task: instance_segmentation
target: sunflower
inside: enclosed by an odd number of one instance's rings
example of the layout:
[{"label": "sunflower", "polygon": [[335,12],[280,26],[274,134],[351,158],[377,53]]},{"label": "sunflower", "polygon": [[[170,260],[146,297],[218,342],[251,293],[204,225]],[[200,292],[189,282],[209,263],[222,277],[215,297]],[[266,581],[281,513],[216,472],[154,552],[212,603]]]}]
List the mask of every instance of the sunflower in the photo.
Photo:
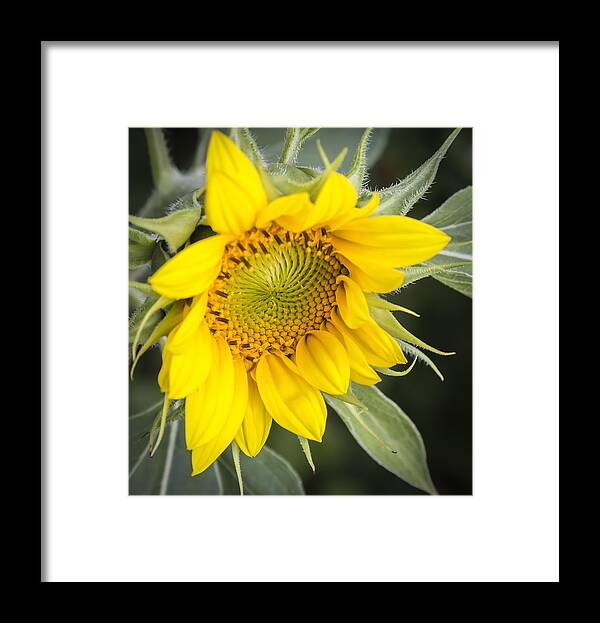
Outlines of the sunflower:
[{"label": "sunflower", "polygon": [[332,169],[326,172],[316,193],[301,192],[269,199],[259,171],[232,140],[214,130],[209,145],[206,168],[205,216],[215,234],[188,245],[159,268],[148,280],[161,302],[180,301],[181,312],[164,345],[162,365],[157,381],[165,395],[164,419],[170,400],[185,399],[185,443],[192,452],[193,476],[202,472],[234,441],[247,456],[257,456],[266,442],[273,421],[301,438],[320,442],[325,431],[327,412],[323,394],[348,397],[350,381],[369,386],[382,380],[376,371],[408,362],[398,342],[370,316],[368,297],[393,291],[402,284],[403,274],[398,268],[420,263],[436,255],[448,242],[450,237],[432,226],[406,216],[375,215],[380,199],[376,192],[364,206],[357,207],[357,191],[346,177]]}]

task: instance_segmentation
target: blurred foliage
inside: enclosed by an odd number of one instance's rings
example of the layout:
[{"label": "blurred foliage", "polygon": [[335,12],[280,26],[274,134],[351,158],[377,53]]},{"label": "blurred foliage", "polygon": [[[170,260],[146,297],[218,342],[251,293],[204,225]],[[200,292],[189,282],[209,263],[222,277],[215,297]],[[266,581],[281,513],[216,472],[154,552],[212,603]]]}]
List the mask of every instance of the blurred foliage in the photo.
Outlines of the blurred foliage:
[{"label": "blurred foliage", "polygon": [[[385,377],[378,387],[407,413],[420,432],[425,444],[431,476],[439,493],[460,495],[472,493],[472,301],[432,278],[407,285],[388,299],[421,313],[421,318],[403,317],[403,323],[412,332],[443,350],[456,351],[456,355],[444,358],[432,357],[446,379],[443,383],[430,368],[419,363],[410,375],[400,378]],[[317,469],[313,475],[296,437],[274,424],[267,444],[291,464],[300,475],[307,494],[346,494],[350,495],[423,494],[377,464],[359,447],[337,414],[330,412],[323,444],[311,443],[312,455]],[[407,176],[432,155],[450,134],[451,128],[375,129],[370,141],[369,162],[375,164],[369,170],[369,187],[377,189],[388,186]],[[412,210],[411,216],[420,219],[439,207],[456,192],[472,183],[472,132],[464,128],[448,151],[439,168],[434,184]],[[152,173],[143,129],[130,129],[129,194],[130,214],[137,214],[153,194]],[[130,413],[150,407],[162,398],[155,379],[160,365],[160,352],[154,347],[139,362],[135,382],[130,384]],[[192,168],[197,160],[198,130],[177,128],[165,130],[174,163],[182,170]],[[362,129],[328,129],[326,141],[322,132],[318,134],[329,157],[334,159],[344,146],[353,154],[362,134]],[[276,161],[284,144],[285,129],[252,129],[260,148],[269,162]],[[130,434],[136,450],[129,461],[132,468],[148,442],[148,430],[155,413],[130,422]],[[315,137],[309,137],[297,164],[312,167],[320,164]],[[160,486],[151,474],[137,470],[138,491],[156,492]],[[215,493],[215,479],[212,475],[181,493]],[[224,461],[220,475],[228,492],[235,493],[236,487]],[[349,156],[340,169],[346,172],[352,163]],[[161,459],[158,452],[154,460],[159,463]]]}]

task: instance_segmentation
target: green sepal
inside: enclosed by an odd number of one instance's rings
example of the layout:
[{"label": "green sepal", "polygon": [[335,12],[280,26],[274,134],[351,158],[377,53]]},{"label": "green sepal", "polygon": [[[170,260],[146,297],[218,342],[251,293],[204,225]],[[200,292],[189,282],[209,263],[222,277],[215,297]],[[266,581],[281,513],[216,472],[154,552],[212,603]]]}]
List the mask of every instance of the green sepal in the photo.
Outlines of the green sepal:
[{"label": "green sepal", "polygon": [[295,163],[303,143],[317,132],[318,132],[319,128],[287,128],[283,148],[278,162],[285,165],[292,165]]},{"label": "green sepal", "polygon": [[139,343],[142,332],[144,328],[151,318],[157,314],[160,310],[165,308],[171,304],[174,300],[164,296],[161,296],[152,303],[139,323],[135,336],[132,343],[132,359],[135,359],[136,349]]},{"label": "green sepal", "polygon": [[414,345],[404,341],[398,340],[401,347],[404,351],[414,356],[416,360],[418,360],[422,362],[428,367],[439,377],[442,382],[444,381],[444,377],[440,370],[429,356]]},{"label": "green sepal", "polygon": [[321,145],[320,141],[317,141],[317,145],[325,166],[325,171],[315,179],[310,191],[311,199],[315,202],[320,190],[327,179],[330,173],[337,171],[343,162],[348,150],[345,147],[334,160],[334,161],[330,163]]},{"label": "green sepal", "polygon": [[229,136],[244,153],[255,165],[264,163],[260,150],[249,128],[230,128]]},{"label": "green sepal", "polygon": [[[149,311],[158,299],[158,295],[153,293],[147,296],[145,300],[132,311],[129,318],[129,342],[132,343],[138,333],[141,322],[145,319]],[[140,333],[141,339],[147,339],[155,325],[158,323],[162,316],[159,310],[155,310],[145,321],[143,329]]]},{"label": "green sepal", "polygon": [[376,371],[384,375],[394,377],[400,377],[407,376],[411,372],[414,367],[417,360],[415,357],[407,369],[400,371],[394,370],[390,368],[383,368],[373,367]]},{"label": "green sepal", "polygon": [[249,128],[231,128],[229,136],[253,163],[258,171],[269,201],[271,201],[282,194],[270,178],[267,172],[265,163],[259,148]]},{"label": "green sepal", "polygon": [[299,167],[279,163],[266,165],[263,175],[263,181],[266,180],[275,187],[278,196],[282,194],[286,195],[306,192],[310,194],[312,200],[315,200],[320,189],[330,173],[339,169],[348,150],[343,150],[333,162],[327,161],[325,170],[319,170],[306,167]]},{"label": "green sepal", "polygon": [[421,279],[428,277],[435,277],[439,278],[439,276],[459,268],[465,267],[470,265],[471,261],[459,261],[440,264],[428,264],[406,267],[402,269],[404,276],[404,281],[400,287],[402,288]]},{"label": "green sepal", "polygon": [[240,496],[244,496],[244,486],[243,482],[241,466],[240,457],[240,449],[238,445],[234,440],[231,444],[232,456],[239,488]]},{"label": "green sepal", "polygon": [[392,311],[401,311],[408,314],[412,315],[416,317],[420,317],[420,315],[413,311],[407,308],[398,305],[386,300],[377,294],[373,293],[364,293],[366,301],[370,307]]},{"label": "green sepal", "polygon": [[373,318],[378,324],[382,328],[395,338],[408,342],[414,345],[437,354],[445,356],[457,354],[454,352],[445,352],[435,348],[427,344],[412,334],[402,325],[398,321],[390,311],[371,308]]},{"label": "green sepal", "polygon": [[166,314],[158,323],[154,328],[148,338],[134,356],[129,378],[133,379],[135,369],[140,358],[147,350],[161,338],[167,336],[181,321],[183,317],[183,303],[177,300],[168,310]]},{"label": "green sepal", "polygon": [[301,447],[309,465],[314,473],[316,472],[315,466],[313,461],[309,443],[307,439],[303,437],[299,436],[298,437]]},{"label": "green sepal", "polygon": [[362,135],[357,147],[353,161],[347,175],[348,180],[350,181],[357,192],[360,193],[364,183],[367,171],[367,154],[369,141],[373,128],[367,128]]},{"label": "green sepal", "polygon": [[[315,177],[308,174],[299,168],[292,165],[278,164],[270,164],[266,166],[266,171],[271,181],[280,193],[286,195],[304,192],[310,192],[315,182]],[[320,172],[313,171],[319,176]]]},{"label": "green sepal", "polygon": [[376,213],[385,214],[406,215],[418,200],[423,197],[435,179],[440,163],[461,129],[457,127],[448,137],[434,155],[413,172],[399,182],[379,192],[381,200]]},{"label": "green sepal", "polygon": [[[166,393],[164,397],[163,407],[160,414],[155,418],[150,431],[149,454],[152,458],[159,447],[162,441],[164,435],[168,411],[170,405],[170,401]],[[157,427],[159,430],[155,441],[155,435]]]}]

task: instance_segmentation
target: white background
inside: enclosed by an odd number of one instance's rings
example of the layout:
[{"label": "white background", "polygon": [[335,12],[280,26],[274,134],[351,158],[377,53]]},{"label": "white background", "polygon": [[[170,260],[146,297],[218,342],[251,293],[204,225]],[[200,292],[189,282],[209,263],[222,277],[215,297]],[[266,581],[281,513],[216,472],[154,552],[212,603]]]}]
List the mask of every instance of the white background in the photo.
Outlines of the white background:
[{"label": "white background", "polygon": [[[62,581],[558,581],[558,45],[532,46],[227,46],[223,45],[89,46],[48,44],[44,46],[47,280],[46,524],[47,580]],[[475,266],[474,333],[474,495],[462,497],[129,497],[127,489],[127,294],[128,126],[303,126],[380,126],[474,126]]]}]

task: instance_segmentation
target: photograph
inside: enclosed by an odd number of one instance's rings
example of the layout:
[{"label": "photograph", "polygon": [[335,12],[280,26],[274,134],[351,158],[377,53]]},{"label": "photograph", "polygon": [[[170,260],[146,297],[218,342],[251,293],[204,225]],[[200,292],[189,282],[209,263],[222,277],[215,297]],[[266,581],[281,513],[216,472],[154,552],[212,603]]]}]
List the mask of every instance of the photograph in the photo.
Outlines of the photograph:
[{"label": "photograph", "polygon": [[129,128],[129,495],[472,495],[472,133],[471,128]]},{"label": "photograph", "polygon": [[559,582],[559,41],[57,41],[41,42],[42,277],[41,582],[297,583]]}]

